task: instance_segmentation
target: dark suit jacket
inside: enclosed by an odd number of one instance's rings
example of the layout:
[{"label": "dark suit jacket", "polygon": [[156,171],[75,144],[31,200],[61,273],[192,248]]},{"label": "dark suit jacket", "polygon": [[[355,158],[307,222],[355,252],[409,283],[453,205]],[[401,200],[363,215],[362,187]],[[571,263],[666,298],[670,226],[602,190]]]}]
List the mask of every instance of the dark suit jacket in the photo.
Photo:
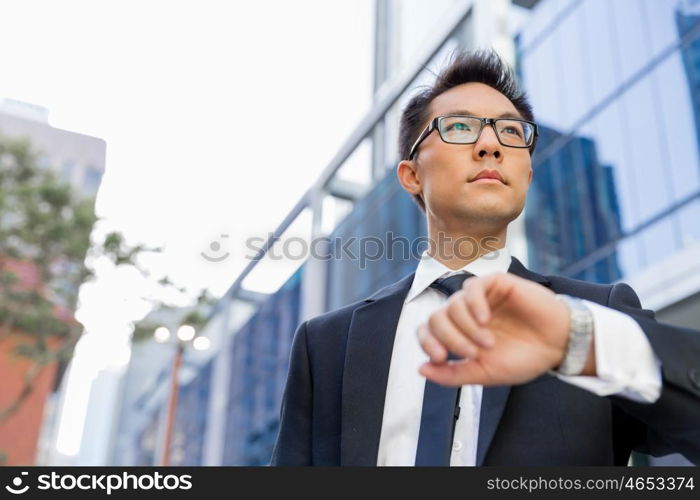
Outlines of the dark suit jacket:
[{"label": "dark suit jacket", "polygon": [[[551,288],[554,292],[583,298],[627,313],[639,323],[662,364],[663,386],[660,398],[653,404],[638,403],[618,396],[600,397],[546,374],[524,385],[484,387],[477,447],[477,465],[626,465],[632,449],[658,456],[678,451],[696,464],[700,464],[700,332],[657,323],[652,311],[642,309],[636,293],[627,284],[599,285],[557,276],[543,276],[528,270],[515,258],[508,271]],[[271,461],[272,465],[376,466],[392,346],[403,303],[413,279],[412,274],[365,299],[300,324],[293,342],[288,379],[283,399],[280,428]]]}]

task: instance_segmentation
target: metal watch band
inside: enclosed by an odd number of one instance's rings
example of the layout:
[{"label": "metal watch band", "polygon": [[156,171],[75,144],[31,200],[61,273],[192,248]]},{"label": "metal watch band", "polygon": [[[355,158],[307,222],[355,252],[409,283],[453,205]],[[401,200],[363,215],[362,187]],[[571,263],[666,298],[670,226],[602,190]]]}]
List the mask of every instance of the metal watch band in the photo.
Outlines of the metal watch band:
[{"label": "metal watch band", "polygon": [[593,316],[589,308],[585,305],[581,299],[566,295],[558,294],[556,297],[567,305],[570,313],[570,328],[569,335],[565,357],[561,365],[553,372],[564,375],[579,375],[583,370],[587,360],[594,328]]}]

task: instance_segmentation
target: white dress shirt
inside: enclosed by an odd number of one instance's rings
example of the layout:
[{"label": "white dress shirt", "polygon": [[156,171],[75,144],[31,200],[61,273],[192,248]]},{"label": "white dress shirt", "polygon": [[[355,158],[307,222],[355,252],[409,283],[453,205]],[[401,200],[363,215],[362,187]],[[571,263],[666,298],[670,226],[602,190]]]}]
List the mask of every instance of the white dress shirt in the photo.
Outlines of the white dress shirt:
[{"label": "white dress shirt", "polygon": [[[400,316],[394,341],[386,393],[377,464],[381,466],[414,466],[421,416],[425,379],[417,370],[428,358],[419,345],[416,328],[427,320],[430,314],[446,302],[447,296],[429,286],[437,279],[466,271],[478,276],[507,271],[511,263],[511,253],[504,248],[485,255],[461,269],[454,271],[424,253],[417,267],[412,285],[405,300]],[[584,301],[593,313],[597,377],[556,375],[562,380],[602,396],[615,394],[641,402],[654,402],[661,395],[661,375],[660,364],[642,330],[632,318],[620,312],[588,301]],[[460,395],[460,416],[456,423],[450,465],[475,465],[482,392],[483,387],[479,385],[464,385]]]}]

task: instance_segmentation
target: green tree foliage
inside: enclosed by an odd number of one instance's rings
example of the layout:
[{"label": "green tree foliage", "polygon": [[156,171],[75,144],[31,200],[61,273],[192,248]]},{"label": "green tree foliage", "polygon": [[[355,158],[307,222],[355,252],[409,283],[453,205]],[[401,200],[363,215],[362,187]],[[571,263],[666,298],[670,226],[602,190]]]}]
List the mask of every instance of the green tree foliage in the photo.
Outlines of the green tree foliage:
[{"label": "green tree foliage", "polygon": [[85,263],[87,255],[103,255],[109,257],[115,265],[134,265],[136,256],[143,251],[158,251],[140,246],[128,247],[119,233],[110,233],[102,243],[91,242],[91,232],[96,220],[94,212],[94,199],[83,198],[67,184],[60,181],[51,170],[38,166],[37,157],[29,142],[0,137],[0,340],[12,335],[18,340],[14,354],[30,362],[30,368],[25,371],[24,387],[18,397],[8,406],[0,409],[0,422],[11,415],[31,392],[35,380],[42,367],[57,361],[64,362],[71,357],[76,343],[82,333],[82,326],[72,317],[78,306],[78,292],[81,285],[93,277],[93,272]]}]

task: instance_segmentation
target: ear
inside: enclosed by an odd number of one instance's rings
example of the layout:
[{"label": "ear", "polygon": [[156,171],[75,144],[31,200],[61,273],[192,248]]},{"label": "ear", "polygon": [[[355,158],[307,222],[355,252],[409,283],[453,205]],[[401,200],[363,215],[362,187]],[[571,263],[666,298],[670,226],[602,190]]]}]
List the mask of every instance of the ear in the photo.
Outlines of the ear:
[{"label": "ear", "polygon": [[398,180],[404,190],[413,195],[421,194],[422,190],[420,180],[415,162],[408,160],[402,160],[397,167],[397,174]]},{"label": "ear", "polygon": [[533,176],[533,171],[532,167],[530,167],[528,177],[528,187],[531,184]]}]

